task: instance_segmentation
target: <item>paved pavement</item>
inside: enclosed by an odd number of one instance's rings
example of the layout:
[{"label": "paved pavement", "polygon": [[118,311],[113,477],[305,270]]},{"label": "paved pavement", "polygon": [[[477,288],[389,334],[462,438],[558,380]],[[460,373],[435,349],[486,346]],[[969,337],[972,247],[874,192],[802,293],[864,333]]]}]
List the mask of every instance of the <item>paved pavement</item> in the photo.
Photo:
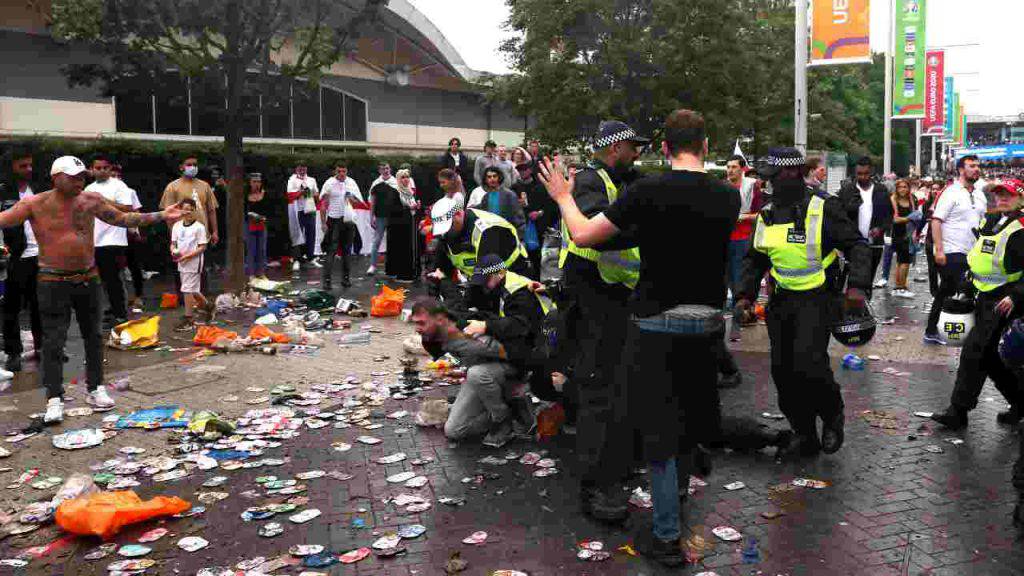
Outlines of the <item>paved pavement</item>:
[{"label": "paved pavement", "polygon": [[[148,523],[126,529],[112,541],[132,544],[142,532],[160,524],[173,533],[154,545],[152,574],[194,574],[202,567],[230,565],[247,558],[285,554],[292,543],[320,543],[337,553],[368,545],[387,530],[416,521],[427,527],[426,535],[406,543],[407,555],[387,560],[370,557],[355,565],[332,567],[330,574],[440,574],[453,550],[469,563],[464,574],[488,574],[495,569],[516,569],[532,574],[692,574],[709,569],[722,576],[758,574],[995,575],[1024,573],[1024,549],[1008,517],[1015,497],[1008,481],[1018,442],[1011,429],[994,421],[1003,401],[989,384],[967,430],[960,435],[942,431],[912,413],[942,409],[952,386],[955,351],[920,346],[922,297],[910,304],[890,303],[879,293],[875,311],[904,311],[894,324],[882,327],[873,352],[884,358],[858,373],[838,368],[839,349],[832,356],[846,400],[847,443],[838,454],[796,463],[775,464],[771,451],[716,455],[713,473],[685,505],[687,536],[700,535],[706,544],[702,563],[672,572],[620,552],[601,564],[581,562],[575,556],[577,542],[597,539],[614,552],[649,522],[649,511],[636,508],[626,529],[605,527],[582,517],[576,508],[572,437],[562,436],[539,443],[522,441],[495,452],[471,442],[451,445],[438,430],[418,428],[408,420],[373,419],[384,427],[368,432],[359,428],[303,430],[301,436],[266,455],[291,458],[283,467],[193,473],[178,482],[155,484],[144,477],[138,491],[143,498],[165,493],[193,500],[203,480],[218,473],[228,476],[228,499],[209,505],[205,516]],[[211,408],[236,417],[251,407],[224,396],[254,397],[245,388],[290,383],[301,389],[353,375],[368,383],[373,371],[398,369],[401,341],[412,329],[394,319],[366,321],[378,329],[369,346],[339,347],[332,336],[317,355],[268,356],[239,354],[189,361],[184,353],[108,351],[111,378],[129,377],[133,390],[118,395],[119,411],[175,401],[194,410]],[[61,452],[49,445],[51,433],[98,424],[99,415],[68,419],[64,426],[8,447],[15,455],[0,462],[0,486],[9,483],[25,468],[40,468],[43,476],[68,474],[117,455],[117,449],[129,445],[147,448],[146,456],[169,452],[167,432],[124,431],[95,449]],[[265,499],[250,501],[241,496],[261,474],[287,477],[309,469],[342,470],[354,475],[347,481],[323,478],[308,481],[310,503],[324,514],[307,524],[295,525],[283,520],[285,534],[269,540],[255,535],[260,522],[242,522],[239,512]],[[722,394],[725,413],[758,417],[763,412],[778,412],[774,388],[768,377],[763,327],[751,327],[736,348],[745,383]],[[78,537],[16,571],[0,566],[0,574],[104,574],[111,557],[91,563],[81,557],[101,541]],[[24,380],[0,396],[0,428],[15,429],[27,424],[26,414],[41,407],[41,394]],[[543,450],[558,461],[559,475],[533,478],[533,468],[512,461],[502,466],[477,463],[482,456]],[[0,541],[0,560],[61,538],[58,528],[52,527]],[[400,493],[418,493],[434,503],[430,511],[408,515],[382,499]],[[0,490],[0,515],[54,491]],[[426,474],[430,484],[418,490],[395,487],[384,478],[405,470]],[[212,542],[209,548],[189,555],[174,544],[185,535],[199,535]],[[719,541],[710,529],[723,525],[733,526],[745,536],[739,544]],[[387,401],[378,415],[402,409],[415,412],[419,400]],[[797,477],[826,480],[825,489],[789,488]],[[460,541],[478,529],[489,533],[486,545],[470,547]],[[401,450],[409,456],[405,462],[384,466],[373,460]],[[465,496],[466,505],[454,508],[436,502],[442,496]],[[384,442],[368,447],[352,440],[370,433]],[[355,445],[344,454],[328,448],[336,440]],[[356,291],[365,302],[373,286],[365,280]],[[455,394],[455,388],[433,388],[425,396]],[[424,467],[409,464],[416,456],[435,459]],[[742,480],[745,489],[727,492],[723,485]],[[274,574],[298,574],[304,569],[290,566]],[[367,528],[352,528],[354,519],[363,519]],[[321,408],[339,403],[331,398]]]}]

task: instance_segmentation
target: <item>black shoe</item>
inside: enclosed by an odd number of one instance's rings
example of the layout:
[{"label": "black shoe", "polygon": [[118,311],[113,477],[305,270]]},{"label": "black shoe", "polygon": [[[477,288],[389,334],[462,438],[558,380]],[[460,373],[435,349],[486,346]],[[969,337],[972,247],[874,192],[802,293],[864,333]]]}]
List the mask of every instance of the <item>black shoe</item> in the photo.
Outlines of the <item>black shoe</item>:
[{"label": "black shoe", "polygon": [[812,436],[804,435],[793,433],[786,444],[778,449],[776,456],[776,460],[787,460],[800,458],[817,456],[820,450],[820,445],[817,439]]},{"label": "black shoe", "polygon": [[23,368],[22,361],[20,353],[18,354],[13,354],[9,355],[6,361],[5,365],[5,369],[10,372],[20,372]]},{"label": "black shoe", "polygon": [[944,412],[932,415],[931,419],[952,430],[959,430],[965,428],[968,424],[968,417],[967,412],[951,405]]},{"label": "black shoe", "polygon": [[844,416],[841,412],[829,422],[823,422],[823,426],[821,438],[821,448],[824,453],[828,454],[832,454],[838,451],[842,446],[844,439]]},{"label": "black shoe", "polygon": [[[1024,414],[1016,405],[1011,405],[1008,410],[999,412],[996,418],[998,423],[1007,424],[1015,424],[1024,418]],[[7,369],[13,372],[18,370],[8,367]]]},{"label": "black shoe", "polygon": [[726,375],[725,374],[721,375],[718,381],[718,388],[722,388],[725,389],[739,387],[742,383],[742,374],[738,371],[734,373]]},{"label": "black shoe", "polygon": [[657,538],[652,534],[646,534],[635,539],[636,546],[639,553],[667,567],[678,567],[687,563],[678,539],[665,541]]},{"label": "black shoe", "polygon": [[627,498],[621,490],[613,496],[611,495],[615,488],[606,489],[586,488],[581,492],[581,509],[587,515],[598,521],[610,523],[623,523],[629,515]]},{"label": "black shoe", "polygon": [[495,448],[501,448],[511,440],[513,436],[513,431],[511,417],[504,420],[494,425],[491,430],[484,438],[482,442],[484,446]]},{"label": "black shoe", "polygon": [[[711,474],[713,466],[712,453],[703,447],[701,446],[695,446],[693,453],[693,462],[694,468],[698,475],[706,479]],[[688,486],[688,474],[687,476],[687,484]],[[685,484],[680,484],[681,488]]]},{"label": "black shoe", "polygon": [[352,286],[350,279],[346,277],[342,280],[341,284],[344,288],[348,288]]}]

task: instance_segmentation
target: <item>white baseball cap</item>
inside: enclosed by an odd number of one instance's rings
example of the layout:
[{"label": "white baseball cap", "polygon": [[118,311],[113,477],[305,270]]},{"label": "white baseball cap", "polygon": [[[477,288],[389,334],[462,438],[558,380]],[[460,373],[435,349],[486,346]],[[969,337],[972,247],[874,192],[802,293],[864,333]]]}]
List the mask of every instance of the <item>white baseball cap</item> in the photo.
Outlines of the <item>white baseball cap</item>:
[{"label": "white baseball cap", "polygon": [[63,156],[58,158],[53,162],[50,173],[51,177],[61,173],[71,176],[78,176],[87,170],[86,166],[79,158],[72,156]]},{"label": "white baseball cap", "polygon": [[432,230],[432,235],[439,236],[446,234],[451,228],[455,214],[462,209],[461,202],[453,198],[444,197],[437,201],[433,206],[431,210]]}]

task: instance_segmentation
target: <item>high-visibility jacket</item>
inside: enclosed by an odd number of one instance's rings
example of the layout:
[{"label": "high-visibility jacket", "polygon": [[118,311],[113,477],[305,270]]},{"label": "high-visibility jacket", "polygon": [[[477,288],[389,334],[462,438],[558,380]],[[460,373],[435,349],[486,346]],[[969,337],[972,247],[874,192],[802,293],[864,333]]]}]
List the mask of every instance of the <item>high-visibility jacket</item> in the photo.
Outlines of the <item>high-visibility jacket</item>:
[{"label": "high-visibility jacket", "polygon": [[[558,266],[563,267],[567,255],[571,253],[589,261],[596,263],[601,277],[608,284],[622,284],[634,289],[639,279],[641,262],[639,248],[610,251],[600,251],[589,248],[581,248],[572,241],[568,228],[563,218],[562,227],[562,249]],[[601,168],[596,171],[603,181],[607,192],[609,204],[614,203],[618,196],[618,190],[605,169]]]},{"label": "high-visibility jacket", "polygon": [[993,234],[979,236],[968,255],[968,261],[974,286],[981,292],[990,292],[1004,285],[1018,280],[1024,275],[1022,271],[1008,273],[1004,263],[1004,257],[1011,235],[1024,228],[1023,217],[1010,222],[999,231]]},{"label": "high-visibility jacket", "polygon": [[[532,281],[530,279],[511,271],[506,271],[506,274],[504,287],[510,296],[520,290],[528,288]],[[554,302],[547,296],[543,294],[534,293],[541,307],[545,318],[550,311],[556,308]],[[504,299],[502,299],[499,308],[499,315],[504,318]]]},{"label": "high-visibility jacket", "polygon": [[449,245],[448,250],[449,258],[454,267],[468,277],[472,275],[474,267],[479,257],[478,252],[480,241],[484,232],[493,227],[505,228],[511,232],[516,239],[518,247],[505,260],[505,266],[510,266],[520,257],[527,257],[526,250],[519,241],[516,229],[513,225],[500,216],[478,209],[468,209],[476,215],[476,219],[471,235],[471,241],[472,251],[453,253]]},{"label": "high-visibility jacket", "polygon": [[833,250],[823,257],[823,221],[825,200],[816,194],[810,198],[803,226],[798,226],[796,222],[768,225],[759,213],[753,247],[771,258],[772,267],[770,272],[779,287],[792,291],[805,291],[815,289],[825,284],[826,277],[825,270],[837,259],[837,252]]}]

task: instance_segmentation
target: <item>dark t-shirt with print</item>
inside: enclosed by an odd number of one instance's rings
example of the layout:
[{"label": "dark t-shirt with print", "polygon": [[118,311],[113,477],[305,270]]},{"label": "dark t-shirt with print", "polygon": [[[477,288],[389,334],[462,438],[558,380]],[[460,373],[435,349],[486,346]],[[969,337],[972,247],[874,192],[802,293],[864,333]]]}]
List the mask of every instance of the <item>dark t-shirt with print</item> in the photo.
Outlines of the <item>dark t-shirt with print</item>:
[{"label": "dark t-shirt with print", "polygon": [[681,304],[695,304],[721,307],[726,297],[725,271],[729,238],[739,215],[740,201],[738,190],[724,182],[702,172],[677,170],[639,180],[630,187],[628,194],[620,198],[603,213],[619,229],[636,239],[642,259],[640,279],[633,295],[633,312],[642,317],[657,314]]}]

